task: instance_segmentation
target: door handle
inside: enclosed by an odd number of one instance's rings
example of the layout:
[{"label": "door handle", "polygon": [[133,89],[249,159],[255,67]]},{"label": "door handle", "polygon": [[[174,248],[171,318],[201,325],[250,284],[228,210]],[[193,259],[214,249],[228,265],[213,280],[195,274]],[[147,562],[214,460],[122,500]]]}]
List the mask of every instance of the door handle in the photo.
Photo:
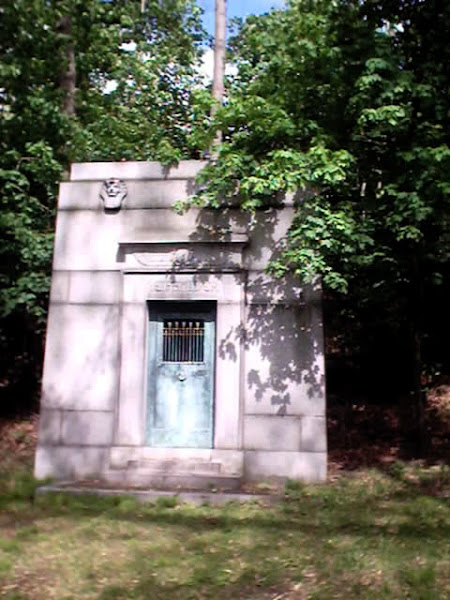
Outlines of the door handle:
[{"label": "door handle", "polygon": [[177,377],[178,377],[179,381],[185,381],[186,379],[186,375],[180,372]]}]

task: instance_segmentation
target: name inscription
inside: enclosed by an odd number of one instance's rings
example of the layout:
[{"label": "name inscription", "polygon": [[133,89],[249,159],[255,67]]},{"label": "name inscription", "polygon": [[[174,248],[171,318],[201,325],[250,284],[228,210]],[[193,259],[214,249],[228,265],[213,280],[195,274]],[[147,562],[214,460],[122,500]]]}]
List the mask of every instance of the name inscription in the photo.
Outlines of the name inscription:
[{"label": "name inscription", "polygon": [[190,280],[188,281],[183,281],[179,282],[175,281],[167,281],[155,282],[153,286],[152,285],[154,291],[160,293],[171,293],[178,292],[189,293],[200,292],[209,293],[217,291],[219,289],[218,282],[208,281],[203,282],[194,280]]}]

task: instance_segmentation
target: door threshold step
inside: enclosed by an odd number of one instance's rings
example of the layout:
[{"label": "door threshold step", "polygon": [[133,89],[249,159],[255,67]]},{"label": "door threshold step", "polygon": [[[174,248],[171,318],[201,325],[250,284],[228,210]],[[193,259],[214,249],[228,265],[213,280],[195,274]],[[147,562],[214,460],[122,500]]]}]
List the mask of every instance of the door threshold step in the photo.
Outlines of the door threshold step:
[{"label": "door threshold step", "polygon": [[198,490],[235,490],[240,488],[242,483],[242,477],[235,475],[229,475],[213,473],[207,473],[176,471],[169,472],[161,470],[126,469],[124,470],[109,470],[103,474],[104,480],[109,484],[115,484],[121,486],[145,487],[160,488]]}]

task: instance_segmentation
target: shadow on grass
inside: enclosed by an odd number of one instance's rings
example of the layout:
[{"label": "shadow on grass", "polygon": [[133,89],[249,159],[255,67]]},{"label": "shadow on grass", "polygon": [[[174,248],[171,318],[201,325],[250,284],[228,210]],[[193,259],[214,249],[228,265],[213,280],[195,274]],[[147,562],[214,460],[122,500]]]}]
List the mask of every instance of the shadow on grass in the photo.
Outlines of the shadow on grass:
[{"label": "shadow on grass", "polygon": [[233,504],[220,508],[206,506],[200,507],[179,504],[175,501],[170,503],[142,504],[130,496],[102,497],[90,495],[51,494],[38,497],[32,511],[16,511],[17,519],[24,525],[39,516],[48,518],[66,516],[78,520],[102,515],[108,519],[141,524],[151,523],[157,525],[187,528],[196,533],[215,530],[223,532],[248,529],[272,530],[285,533],[295,531],[325,539],[332,534],[344,533],[367,537],[396,536],[405,539],[440,539],[450,536],[450,501],[445,498],[412,493],[410,489],[402,487],[385,494],[382,490],[374,494],[360,488],[357,494],[344,486],[326,487],[288,492],[284,500],[270,509],[253,505],[241,506]]},{"label": "shadow on grass", "polygon": [[32,477],[21,474],[9,489],[0,494],[0,510],[5,513],[14,513],[14,520],[21,526],[25,526],[38,518],[69,516],[74,519],[92,518],[101,515],[110,519],[143,524],[150,523],[184,527],[197,532],[214,529],[224,531],[242,528],[274,529],[285,532],[301,529],[305,533],[326,537],[331,532],[349,532],[367,536],[392,535],[392,531],[405,538],[442,538],[450,535],[450,500],[442,496],[423,494],[421,485],[424,475],[408,479],[400,466],[390,473],[391,479],[378,473],[365,481],[355,477],[343,478],[336,483],[322,486],[305,486],[297,482],[287,484],[285,498],[271,509],[253,504],[241,506],[231,503],[221,508],[205,506],[199,507],[179,504],[176,498],[162,498],[154,504],[142,504],[130,495],[123,495],[103,497],[90,494],[71,495],[67,493],[52,493],[35,497],[35,490],[38,484]]},{"label": "shadow on grass", "polygon": [[[327,600],[331,597],[377,599],[407,597],[413,600],[438,600],[444,575],[442,562],[450,530],[450,506],[446,498],[422,494],[402,472],[388,477],[378,471],[345,478],[324,486],[305,486],[293,481],[287,485],[285,497],[280,503],[269,508],[253,504],[242,505],[232,504],[220,507],[180,505],[176,499],[162,500],[153,505],[140,503],[130,496],[101,497],[92,495],[49,494],[32,499],[29,485],[23,481],[16,490],[10,488],[0,516],[0,534],[2,523],[14,523],[16,544],[31,545],[39,532],[75,526],[77,545],[84,549],[86,541],[100,541],[115,550],[128,543],[128,553],[120,565],[120,580],[94,575],[89,584],[92,598],[99,600],[226,600],[233,598],[257,600],[304,597]],[[321,574],[312,595],[289,596],[289,587],[299,581],[308,587],[307,572]],[[384,568],[379,580],[375,579],[380,565]]]}]

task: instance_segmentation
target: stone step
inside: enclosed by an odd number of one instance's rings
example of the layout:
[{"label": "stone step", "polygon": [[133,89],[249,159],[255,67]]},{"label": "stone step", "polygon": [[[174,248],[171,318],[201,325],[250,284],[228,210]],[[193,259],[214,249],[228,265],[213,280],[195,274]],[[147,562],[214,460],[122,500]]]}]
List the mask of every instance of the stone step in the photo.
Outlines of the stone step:
[{"label": "stone step", "polygon": [[235,490],[240,488],[243,477],[243,453],[218,450],[189,449],[118,448],[111,451],[109,467],[102,474],[102,478],[114,485],[136,487],[154,487],[162,489],[223,490]]},{"label": "stone step", "polygon": [[109,484],[113,484],[122,487],[129,487],[165,489],[204,490],[236,490],[240,488],[242,483],[242,477],[228,474],[218,474],[214,472],[196,472],[184,470],[165,470],[158,468],[154,469],[144,468],[129,468],[127,469],[111,469],[105,472],[103,476],[104,480]]},{"label": "stone step", "polygon": [[110,468],[105,474],[105,480],[110,483],[122,486],[152,487],[156,488],[206,490],[216,489],[225,490],[237,490],[241,485],[241,473],[231,472],[226,472],[221,461],[208,458],[164,458],[141,458],[134,460],[128,460],[125,467],[119,468]]},{"label": "stone step", "polygon": [[[126,494],[134,497],[137,501],[153,503],[157,502],[163,498],[175,499],[176,502],[180,502],[200,505],[204,504],[217,505],[222,505],[232,502],[256,502],[268,506],[274,505],[281,500],[282,495],[249,493],[233,490],[226,491],[216,490],[192,490],[187,491],[179,490],[137,489],[127,489]],[[72,483],[50,484],[44,485],[36,489],[36,495],[65,493],[76,495],[84,495],[88,494],[102,496],[115,496],[124,494],[124,490],[120,488],[105,488],[100,485],[73,482]]]}]

